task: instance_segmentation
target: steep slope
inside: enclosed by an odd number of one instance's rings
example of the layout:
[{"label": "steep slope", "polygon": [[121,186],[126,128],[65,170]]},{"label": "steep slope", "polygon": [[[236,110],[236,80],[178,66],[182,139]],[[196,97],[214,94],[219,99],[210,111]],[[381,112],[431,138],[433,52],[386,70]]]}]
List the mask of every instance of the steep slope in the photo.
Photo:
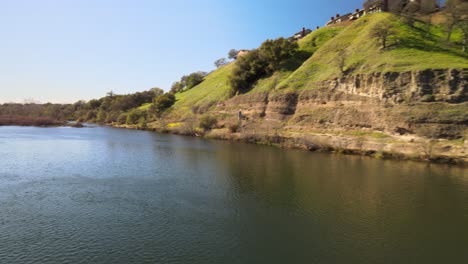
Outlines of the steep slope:
[{"label": "steep slope", "polygon": [[[404,23],[398,16],[386,13],[380,13],[363,17],[348,26],[328,27],[316,31],[299,41],[299,52],[278,71],[257,81],[247,93],[231,97],[228,79],[234,64],[227,65],[211,73],[204,82],[188,91],[177,94],[177,102],[165,116],[166,123],[171,122],[177,124],[189,120],[184,128],[192,132],[197,130],[195,120],[208,115],[217,119],[217,126],[206,134],[215,138],[238,139],[269,144],[275,144],[312,149],[327,149],[366,154],[457,162],[468,163],[468,57],[456,44],[443,41],[441,28],[420,23],[410,26]],[[385,25],[393,25],[385,48],[383,48],[375,32]],[[242,114],[242,120],[238,119],[240,110]]]},{"label": "steep slope", "polygon": [[[176,94],[177,102],[169,111],[169,115],[171,119],[185,119],[197,113],[202,113],[207,111],[218,103],[228,99],[231,93],[228,81],[228,78],[231,73],[234,63],[230,63],[214,71],[207,76],[204,82],[188,91],[182,92]],[[251,91],[251,93],[269,91],[275,89],[276,85],[288,77],[307,59],[322,46],[345,28],[343,27],[335,27],[333,28],[323,28],[315,31],[299,41],[299,51],[297,55],[290,60],[287,67],[271,76],[265,77],[256,84]]]},{"label": "steep slope", "polygon": [[209,74],[203,82],[197,86],[187,91],[181,92],[176,94],[176,103],[170,110],[169,114],[172,119],[184,119],[189,117],[195,113],[202,111],[206,111],[212,107],[217,103],[229,98],[230,92],[228,81],[228,77],[234,65],[232,64],[225,65]]}]

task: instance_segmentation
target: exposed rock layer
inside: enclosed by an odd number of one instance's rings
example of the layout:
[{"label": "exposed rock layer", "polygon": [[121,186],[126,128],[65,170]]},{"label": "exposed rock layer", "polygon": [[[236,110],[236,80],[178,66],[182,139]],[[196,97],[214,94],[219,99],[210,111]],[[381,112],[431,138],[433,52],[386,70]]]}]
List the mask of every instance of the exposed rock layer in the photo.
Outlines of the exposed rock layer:
[{"label": "exposed rock layer", "polygon": [[[356,149],[356,142],[352,142],[353,137],[328,139],[329,144],[313,130],[325,134],[334,135],[349,131],[381,132],[386,135],[425,139],[420,147],[427,151],[427,142],[434,140],[464,140],[468,135],[468,69],[460,70],[431,70],[396,73],[378,73],[349,76],[318,83],[316,89],[291,92],[279,90],[261,93],[251,93],[235,97],[218,106],[215,111],[235,116],[240,109],[245,118],[244,125],[244,133],[252,133],[252,129],[257,133],[266,131],[280,133],[285,142],[287,138],[298,137],[305,139],[311,135],[316,135],[306,144],[319,146],[329,145],[336,148],[343,144],[345,149]],[[393,152],[405,155],[409,153],[408,148],[413,148],[413,153],[422,153],[415,149],[414,138],[413,141],[401,144],[379,143],[364,141],[359,142],[361,150],[389,149]],[[441,146],[440,153],[463,160],[467,159],[466,142],[455,146]],[[291,135],[290,131],[295,131],[295,136]],[[376,143],[379,148],[372,148]]]}]

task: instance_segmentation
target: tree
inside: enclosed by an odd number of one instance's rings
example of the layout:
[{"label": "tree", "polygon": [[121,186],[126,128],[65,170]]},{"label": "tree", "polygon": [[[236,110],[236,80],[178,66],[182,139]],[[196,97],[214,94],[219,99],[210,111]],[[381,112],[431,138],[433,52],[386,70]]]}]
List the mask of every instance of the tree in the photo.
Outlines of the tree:
[{"label": "tree", "polygon": [[275,40],[266,40],[257,50],[253,50],[246,54],[238,58],[231,74],[229,78],[229,82],[232,90],[232,94],[247,92],[255,82],[267,74],[271,74],[275,71],[279,70],[283,65],[283,63],[292,57],[297,51],[298,46],[297,42],[290,41],[284,38],[280,38]]},{"label": "tree", "polygon": [[237,59],[237,54],[238,56],[239,51],[234,49],[231,49],[228,53],[228,57],[229,59],[233,59],[233,60]]},{"label": "tree", "polygon": [[290,58],[295,54],[298,48],[297,42],[293,41],[284,38],[280,38],[275,40],[268,40],[263,43],[259,48],[260,54],[263,58],[268,64],[266,71],[270,73],[280,69],[281,63]]},{"label": "tree", "polygon": [[259,50],[254,50],[245,55],[241,57],[237,60],[235,65],[229,78],[229,82],[232,90],[233,95],[237,93],[243,93],[249,90],[252,84],[261,77],[266,74],[266,68],[267,64],[261,56]]},{"label": "tree", "polygon": [[200,72],[196,72],[192,73],[185,78],[185,89],[187,90],[192,88],[203,82],[204,79],[207,74],[206,72],[198,71]]},{"label": "tree", "polygon": [[178,81],[173,83],[171,88],[169,92],[174,94],[179,92],[183,90],[184,86],[181,82]]},{"label": "tree", "polygon": [[415,19],[416,14],[420,9],[420,3],[417,1],[411,1],[405,5],[401,11],[401,14],[403,22],[409,25],[410,27],[414,27],[414,25],[416,18]]},{"label": "tree", "polygon": [[126,124],[131,125],[137,124],[139,122],[141,118],[145,118],[146,116],[146,111],[141,110],[137,109],[133,109],[135,110],[130,111],[130,113],[128,113],[126,121]]},{"label": "tree", "polygon": [[155,98],[153,104],[153,110],[159,115],[174,104],[176,100],[175,95],[171,93],[167,93],[163,95]]},{"label": "tree", "polygon": [[463,20],[465,21],[461,22],[460,29],[461,27],[463,37],[462,48],[463,52],[467,52],[468,33],[468,22],[467,20]]},{"label": "tree", "polygon": [[378,39],[381,44],[384,50],[387,46],[388,41],[389,37],[395,34],[395,31],[393,27],[393,23],[389,21],[382,21],[374,27],[371,33],[373,37],[378,38]]},{"label": "tree", "polygon": [[336,59],[336,63],[338,67],[340,70],[340,72],[344,74],[346,71],[345,72],[346,63],[346,59],[347,55],[345,50],[341,49],[340,51],[339,49],[338,55]]},{"label": "tree", "polygon": [[447,41],[450,41],[452,33],[455,27],[459,24],[464,22],[467,18],[466,19],[466,14],[468,14],[468,1],[464,0],[447,0],[446,4],[447,16],[446,26],[447,32]]},{"label": "tree", "polygon": [[155,88],[150,88],[152,89],[148,90],[154,94],[154,97],[156,97],[160,96],[164,94],[164,90],[158,87],[153,87]]},{"label": "tree", "polygon": [[227,62],[226,58],[221,58],[217,60],[214,62],[214,63],[217,68],[221,67],[222,66],[227,64]]}]

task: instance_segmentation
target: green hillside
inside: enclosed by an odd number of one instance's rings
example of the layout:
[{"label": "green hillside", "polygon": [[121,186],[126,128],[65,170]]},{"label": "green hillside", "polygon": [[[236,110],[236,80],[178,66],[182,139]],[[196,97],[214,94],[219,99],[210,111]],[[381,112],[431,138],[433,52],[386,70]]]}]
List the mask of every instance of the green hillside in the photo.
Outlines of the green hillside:
[{"label": "green hillside", "polygon": [[[417,22],[413,28],[404,23],[395,15],[387,13],[378,13],[361,18],[323,46],[301,67],[280,84],[280,88],[301,89],[314,88],[315,83],[321,81],[338,77],[341,73],[338,61],[341,56],[345,58],[345,69],[352,74],[379,72],[399,72],[415,70],[453,68],[468,68],[468,55],[462,53],[460,48],[443,42],[442,30],[435,26],[429,28],[423,24]],[[379,25],[392,23],[394,33],[389,38],[389,47],[382,49],[373,33]]]},{"label": "green hillside", "polygon": [[[461,34],[455,30],[451,43],[444,42],[444,30],[438,26],[430,26],[418,22],[412,27],[402,21],[398,16],[388,13],[379,13],[362,17],[349,26],[326,27],[315,31],[299,41],[299,51],[296,56],[286,63],[290,65],[277,72],[258,81],[248,93],[264,92],[274,90],[283,90],[312,89],[316,87],[318,82],[339,77],[343,74],[342,69],[349,75],[377,72],[398,72],[429,69],[458,68],[468,68],[468,58],[454,42],[461,42]],[[184,118],[199,110],[207,110],[218,102],[228,99],[230,92],[228,77],[234,65],[232,63],[211,73],[204,82],[190,90],[177,94],[177,101],[170,111],[171,116]],[[391,24],[392,28],[388,40],[388,46],[383,50],[374,32],[383,24]],[[344,58],[342,62],[340,67],[340,58]]]},{"label": "green hillside", "polygon": [[[228,99],[230,94],[230,88],[228,82],[228,78],[235,63],[231,63],[216,70],[209,74],[201,84],[187,91],[176,94],[177,101],[170,111],[172,117],[188,118],[194,110],[205,110],[213,106],[218,102]],[[271,76],[264,78],[257,83],[250,92],[255,92],[268,91],[273,89],[282,81],[289,77],[299,65],[308,58],[328,41],[334,37],[342,31],[345,27],[334,27],[332,28],[323,28],[315,31],[299,41],[299,52],[297,56],[291,59],[292,69],[286,69],[276,73]]]}]

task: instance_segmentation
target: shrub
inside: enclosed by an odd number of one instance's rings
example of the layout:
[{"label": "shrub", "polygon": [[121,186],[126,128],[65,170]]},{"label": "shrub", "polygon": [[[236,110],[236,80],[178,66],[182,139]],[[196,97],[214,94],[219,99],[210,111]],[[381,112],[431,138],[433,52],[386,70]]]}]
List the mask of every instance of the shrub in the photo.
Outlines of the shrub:
[{"label": "shrub", "polygon": [[227,127],[228,129],[231,133],[235,133],[239,131],[241,125],[240,121],[236,120],[238,121],[231,121],[227,123]]},{"label": "shrub", "polygon": [[420,100],[422,102],[434,102],[435,100],[435,96],[431,94],[427,94],[423,96]]},{"label": "shrub", "polygon": [[213,116],[209,115],[205,115],[201,117],[199,123],[199,127],[201,128],[205,131],[211,130],[217,123],[217,118]]},{"label": "shrub", "polygon": [[138,123],[138,127],[141,128],[147,128],[147,125],[146,118],[143,116],[139,118]]},{"label": "shrub", "polygon": [[171,93],[167,93],[163,95],[155,98],[153,104],[153,108],[157,115],[158,114],[159,115],[174,104],[176,100],[175,95]]},{"label": "shrub", "polygon": [[146,111],[141,110],[137,109],[135,109],[128,113],[126,121],[127,126],[128,125],[132,125],[137,124],[142,117],[145,118],[146,118]]},{"label": "shrub", "polygon": [[128,114],[124,113],[122,113],[122,115],[121,113],[117,119],[117,122],[120,124],[125,124],[127,120]]}]

